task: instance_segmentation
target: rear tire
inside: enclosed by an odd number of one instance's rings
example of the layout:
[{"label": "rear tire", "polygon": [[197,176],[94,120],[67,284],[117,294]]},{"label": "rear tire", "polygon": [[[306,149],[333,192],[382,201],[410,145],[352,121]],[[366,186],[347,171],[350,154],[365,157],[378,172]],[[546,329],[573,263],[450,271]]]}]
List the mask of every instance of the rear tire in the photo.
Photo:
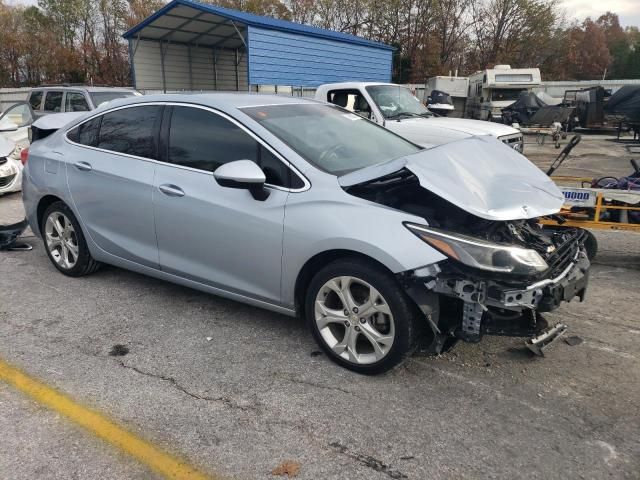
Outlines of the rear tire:
[{"label": "rear tire", "polygon": [[52,204],[45,210],[40,227],[46,252],[53,265],[63,274],[73,277],[78,277],[90,274],[96,271],[101,267],[101,263],[93,259],[89,251],[85,238],[78,221],[69,207],[62,200]]},{"label": "rear tire", "polygon": [[315,340],[331,360],[344,367],[362,374],[378,374],[389,370],[402,362],[416,349],[424,324],[417,308],[408,297],[392,274],[372,262],[351,258],[336,260],[318,271],[312,279],[306,292],[305,305],[305,315]]}]

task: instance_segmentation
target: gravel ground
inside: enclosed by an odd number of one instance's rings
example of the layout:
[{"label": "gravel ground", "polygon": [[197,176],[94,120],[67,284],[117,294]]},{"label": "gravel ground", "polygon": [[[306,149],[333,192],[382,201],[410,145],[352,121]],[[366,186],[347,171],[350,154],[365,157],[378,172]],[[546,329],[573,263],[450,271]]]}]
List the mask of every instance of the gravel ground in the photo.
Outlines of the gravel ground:
[{"label": "gravel ground", "polygon": [[[585,303],[573,302],[548,315],[550,322],[564,321],[570,328],[568,335],[583,339],[579,346],[557,341],[545,358],[532,357],[517,338],[486,337],[480,345],[460,344],[443,357],[413,357],[403,366],[383,376],[365,377],[337,367],[320,353],[300,321],[114,268],[105,268],[91,276],[75,280],[60,275],[49,262],[39,239],[27,238],[34,246],[33,252],[0,252],[0,357],[203,470],[231,478],[273,478],[271,471],[287,459],[300,464],[299,479],[622,478],[640,478],[640,323],[637,312],[640,271],[640,244],[638,235],[617,232],[597,233],[601,251],[593,267],[589,293]],[[153,472],[0,382],[0,478],[153,478]],[[601,138],[588,138],[567,174],[628,173],[624,147]],[[0,197],[0,224],[22,217],[19,194]],[[527,145],[526,153],[542,167],[558,153],[550,146]],[[128,346],[129,354],[119,357],[108,355],[116,343]]]}]

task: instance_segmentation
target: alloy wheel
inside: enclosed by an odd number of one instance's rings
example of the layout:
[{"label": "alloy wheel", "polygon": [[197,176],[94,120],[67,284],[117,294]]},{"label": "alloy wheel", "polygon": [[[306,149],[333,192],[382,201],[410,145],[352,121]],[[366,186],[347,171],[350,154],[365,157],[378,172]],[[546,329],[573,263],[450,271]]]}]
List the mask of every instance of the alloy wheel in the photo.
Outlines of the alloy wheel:
[{"label": "alloy wheel", "polygon": [[77,236],[73,225],[67,216],[60,212],[54,210],[47,218],[45,224],[45,241],[49,252],[54,261],[61,267],[68,270],[73,268],[76,264],[78,260],[79,248]]},{"label": "alloy wheel", "polygon": [[393,316],[386,300],[371,284],[352,276],[341,276],[330,279],[319,289],[314,305],[315,321],[321,336],[329,348],[343,359],[361,365],[374,363],[382,360],[389,352],[395,339],[395,328]]}]

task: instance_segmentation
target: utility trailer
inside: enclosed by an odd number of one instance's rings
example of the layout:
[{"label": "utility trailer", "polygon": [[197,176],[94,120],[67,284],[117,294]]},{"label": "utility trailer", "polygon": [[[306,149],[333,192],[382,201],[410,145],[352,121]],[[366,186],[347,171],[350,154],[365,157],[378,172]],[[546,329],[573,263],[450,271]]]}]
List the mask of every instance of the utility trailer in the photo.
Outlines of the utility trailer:
[{"label": "utility trailer", "polygon": [[[576,227],[587,229],[612,230],[620,230],[636,232],[640,232],[640,167],[634,159],[630,161],[634,171],[630,176],[620,178],[609,176],[597,178],[562,176],[553,175],[567,157],[571,151],[580,141],[580,136],[576,134],[566,146],[550,167],[547,173],[562,191],[565,198],[565,203],[562,209],[558,214],[541,218],[540,223],[547,226]],[[597,250],[597,243],[595,237],[591,234],[585,246],[592,259],[595,255]]]}]

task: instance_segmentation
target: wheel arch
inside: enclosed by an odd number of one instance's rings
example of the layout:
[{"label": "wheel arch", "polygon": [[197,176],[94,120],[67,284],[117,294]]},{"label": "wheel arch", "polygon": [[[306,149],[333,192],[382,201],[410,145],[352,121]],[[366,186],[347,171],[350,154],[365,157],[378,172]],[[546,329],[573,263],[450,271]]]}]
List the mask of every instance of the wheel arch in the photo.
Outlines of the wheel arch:
[{"label": "wheel arch", "polygon": [[37,210],[37,227],[39,231],[40,235],[42,235],[41,228],[44,214],[47,208],[54,203],[59,201],[64,203],[64,200],[54,195],[46,195],[40,199],[38,203]]},{"label": "wheel arch", "polygon": [[299,316],[303,315],[305,297],[308,287],[315,273],[324,266],[336,260],[340,259],[353,258],[369,262],[386,271],[393,275],[393,273],[388,267],[378,260],[372,257],[353,250],[343,249],[333,249],[318,253],[309,259],[300,270],[297,276],[294,289],[294,295],[295,309]]}]

